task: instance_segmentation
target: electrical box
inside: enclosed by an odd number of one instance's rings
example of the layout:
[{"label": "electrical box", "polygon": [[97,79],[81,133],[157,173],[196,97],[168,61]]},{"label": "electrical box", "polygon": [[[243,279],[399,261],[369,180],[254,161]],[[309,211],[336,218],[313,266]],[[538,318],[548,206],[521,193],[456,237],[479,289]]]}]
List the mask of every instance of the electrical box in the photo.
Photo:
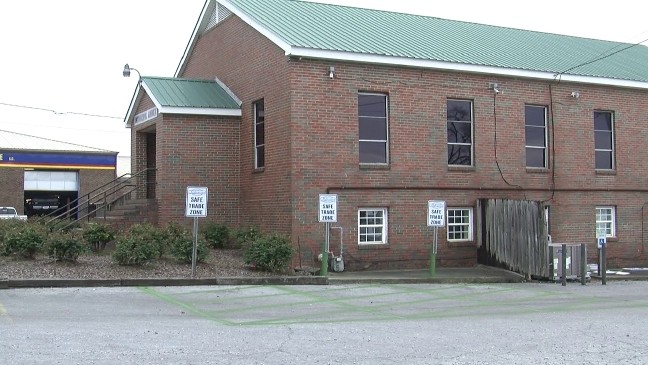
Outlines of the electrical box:
[{"label": "electrical box", "polygon": [[[581,276],[581,250],[580,245],[568,244],[566,247],[566,252],[564,253],[566,256],[566,278],[575,280]],[[550,244],[550,250],[551,260],[550,264],[552,267],[553,277],[549,278],[552,280],[560,280],[562,277],[562,261],[563,253],[562,246],[559,242],[554,244]],[[590,274],[586,267],[586,278],[589,278]]]},{"label": "electrical box", "polygon": [[340,272],[344,271],[344,262],[342,257],[338,256],[339,257],[334,257],[332,261],[331,259],[331,267],[334,272]]}]

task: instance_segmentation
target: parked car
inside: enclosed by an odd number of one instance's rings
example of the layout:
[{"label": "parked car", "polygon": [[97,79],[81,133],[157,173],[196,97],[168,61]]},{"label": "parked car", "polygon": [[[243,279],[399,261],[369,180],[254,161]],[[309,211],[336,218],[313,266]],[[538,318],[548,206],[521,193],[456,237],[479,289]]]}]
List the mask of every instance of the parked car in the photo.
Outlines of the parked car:
[{"label": "parked car", "polygon": [[25,215],[19,215],[14,207],[0,207],[0,219],[12,219],[27,220],[27,216]]}]

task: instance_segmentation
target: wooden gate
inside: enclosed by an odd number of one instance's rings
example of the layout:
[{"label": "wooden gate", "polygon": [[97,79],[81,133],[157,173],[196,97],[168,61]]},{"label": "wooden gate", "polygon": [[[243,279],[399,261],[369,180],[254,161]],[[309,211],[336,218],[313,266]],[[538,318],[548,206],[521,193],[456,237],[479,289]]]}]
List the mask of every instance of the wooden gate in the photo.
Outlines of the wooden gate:
[{"label": "wooden gate", "polygon": [[525,275],[545,278],[549,277],[549,253],[547,229],[544,211],[545,207],[542,202],[498,199],[479,199],[477,206],[477,224],[478,230],[477,239],[480,263],[495,266],[502,266],[508,269]]}]

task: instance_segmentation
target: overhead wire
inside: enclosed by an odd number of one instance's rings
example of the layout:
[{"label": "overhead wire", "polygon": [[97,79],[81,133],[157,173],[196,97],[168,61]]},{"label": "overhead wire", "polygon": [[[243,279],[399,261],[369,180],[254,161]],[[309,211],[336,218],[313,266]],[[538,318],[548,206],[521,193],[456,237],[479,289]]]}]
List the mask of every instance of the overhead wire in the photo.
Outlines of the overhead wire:
[{"label": "overhead wire", "polygon": [[59,115],[64,115],[68,114],[73,115],[77,115],[91,117],[105,118],[116,119],[124,119],[121,117],[112,116],[104,115],[87,113],[77,112],[73,112],[69,111],[61,112],[51,109],[39,107],[23,105],[10,103],[0,102],[0,105],[3,105],[13,107],[35,110],[50,112]]}]

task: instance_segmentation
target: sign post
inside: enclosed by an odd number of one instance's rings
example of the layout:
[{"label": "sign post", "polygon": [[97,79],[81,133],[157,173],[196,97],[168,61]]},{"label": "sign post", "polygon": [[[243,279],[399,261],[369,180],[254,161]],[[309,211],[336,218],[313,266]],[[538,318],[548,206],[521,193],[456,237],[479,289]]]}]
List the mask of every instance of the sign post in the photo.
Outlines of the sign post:
[{"label": "sign post", "polygon": [[434,238],[430,252],[430,276],[435,276],[436,272],[436,257],[438,245],[438,227],[445,227],[445,201],[436,201],[430,200],[428,202],[427,225],[433,228],[434,234]]},{"label": "sign post", "polygon": [[186,192],[186,202],[185,217],[193,217],[193,235],[192,258],[192,276],[195,276],[196,272],[197,253],[198,241],[198,217],[207,217],[207,205],[208,187],[202,187],[188,186]]},{"label": "sign post", "polygon": [[599,251],[599,262],[598,269],[600,276],[601,274],[601,279],[602,285],[606,285],[607,278],[606,275],[607,268],[606,261],[606,238],[605,234],[600,234],[597,239],[597,244]]},{"label": "sign post", "polygon": [[328,270],[328,258],[330,238],[330,223],[334,223],[337,222],[337,194],[319,194],[319,222],[325,222],[325,240],[322,244],[321,249],[321,265],[320,276],[327,276]]}]

